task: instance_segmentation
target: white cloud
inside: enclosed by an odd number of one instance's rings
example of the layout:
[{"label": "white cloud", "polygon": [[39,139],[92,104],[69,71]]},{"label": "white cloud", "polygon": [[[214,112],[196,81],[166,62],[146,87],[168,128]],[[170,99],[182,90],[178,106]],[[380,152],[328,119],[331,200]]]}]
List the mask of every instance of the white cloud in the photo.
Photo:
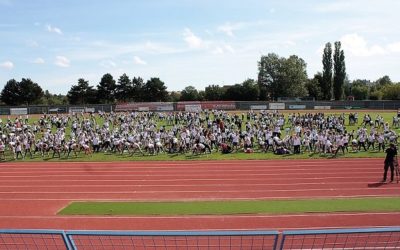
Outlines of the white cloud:
[{"label": "white cloud", "polygon": [[206,47],[206,43],[199,37],[194,34],[189,28],[185,28],[183,35],[185,41],[188,45],[190,48],[195,49],[205,48]]},{"label": "white cloud", "polygon": [[12,70],[14,68],[14,64],[10,61],[6,61],[2,63],[0,63],[0,67],[5,69],[8,70]]},{"label": "white cloud", "polygon": [[50,25],[46,25],[46,27],[47,31],[48,31],[52,33],[56,33],[60,35],[61,35],[63,34],[61,30],[62,29],[60,29],[57,27],[53,27]]},{"label": "white cloud", "polygon": [[357,34],[347,34],[340,39],[344,51],[352,54],[356,56],[365,57],[371,56],[382,55],[386,54],[386,50],[382,47],[378,45],[375,45],[369,46],[367,41],[361,36]]},{"label": "white cloud", "polygon": [[110,60],[104,60],[100,62],[99,65],[105,68],[113,68],[117,67],[117,65],[114,61]]},{"label": "white cloud", "polygon": [[45,60],[43,58],[39,57],[37,58],[32,62],[35,64],[44,64],[45,62]]},{"label": "white cloud", "polygon": [[26,40],[26,45],[29,47],[35,48],[39,47],[39,45],[37,41],[33,40],[28,40],[27,42]]},{"label": "white cloud", "polygon": [[400,42],[396,42],[398,43],[392,43],[387,46],[388,50],[392,52],[400,52]]},{"label": "white cloud", "polygon": [[233,47],[231,45],[227,44],[222,44],[224,45],[216,46],[211,52],[211,53],[216,54],[235,53],[235,51]]},{"label": "white cloud", "polygon": [[139,57],[138,56],[134,56],[134,63],[138,65],[147,65],[147,62],[146,62]]},{"label": "white cloud", "polygon": [[233,37],[234,35],[233,31],[238,29],[240,27],[236,24],[237,25],[234,25],[230,23],[225,23],[227,24],[222,25],[217,28],[217,30],[224,33],[229,36]]},{"label": "white cloud", "polygon": [[355,5],[356,6],[359,8],[363,8],[365,6],[357,6],[357,5],[356,1],[350,2],[352,1],[335,1],[329,2],[328,0],[328,2],[317,5],[314,8],[315,11],[322,13],[328,13],[341,12],[345,11],[354,10]]},{"label": "white cloud", "polygon": [[55,65],[59,66],[60,67],[70,67],[70,60],[67,58],[63,56],[57,56],[55,61]]}]

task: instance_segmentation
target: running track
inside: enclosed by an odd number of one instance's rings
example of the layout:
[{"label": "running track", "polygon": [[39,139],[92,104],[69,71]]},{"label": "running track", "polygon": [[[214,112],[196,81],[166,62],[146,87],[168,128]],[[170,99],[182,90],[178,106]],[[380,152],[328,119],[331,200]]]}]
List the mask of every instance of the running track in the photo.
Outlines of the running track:
[{"label": "running track", "polygon": [[400,195],[400,184],[387,184],[381,185],[377,182],[382,178],[383,159],[334,159],[330,160],[226,161],[140,162],[84,163],[0,163],[0,229],[18,229],[113,230],[189,230],[218,229],[272,229],[364,227],[400,226],[400,211],[395,213],[345,213],[323,214],[282,215],[196,216],[157,217],[91,216],[59,216],[55,213],[72,201],[113,201],[118,200],[157,201],[182,200],[287,199],[335,197],[380,197]]}]

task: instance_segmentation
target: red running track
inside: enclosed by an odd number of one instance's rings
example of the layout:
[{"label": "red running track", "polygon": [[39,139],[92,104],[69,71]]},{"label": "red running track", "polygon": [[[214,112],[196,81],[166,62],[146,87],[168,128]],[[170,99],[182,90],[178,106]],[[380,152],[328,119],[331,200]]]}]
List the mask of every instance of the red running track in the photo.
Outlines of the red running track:
[{"label": "red running track", "polygon": [[0,163],[0,228],[87,230],[192,230],[215,229],[274,229],[319,228],[396,226],[400,225],[400,211],[396,213],[343,213],[321,214],[283,215],[197,216],[148,217],[104,216],[56,216],[58,211],[73,201],[113,201],[117,200],[142,201],[193,200],[282,199],[357,197],[391,197],[400,195],[399,184],[379,184],[383,170],[383,159],[333,159],[327,160],[206,161],[165,162],[71,163]]}]

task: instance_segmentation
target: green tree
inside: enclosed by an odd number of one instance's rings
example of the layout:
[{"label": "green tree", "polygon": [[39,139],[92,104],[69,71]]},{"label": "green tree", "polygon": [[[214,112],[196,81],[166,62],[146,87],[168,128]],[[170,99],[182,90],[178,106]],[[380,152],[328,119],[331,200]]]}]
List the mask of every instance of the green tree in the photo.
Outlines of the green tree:
[{"label": "green tree", "polygon": [[306,88],[309,96],[314,98],[316,100],[323,100],[324,98],[323,93],[320,86],[322,85],[323,78],[321,73],[320,72],[316,74],[315,73],[314,78],[308,80],[306,84]]},{"label": "green tree", "polygon": [[230,86],[228,87],[225,92],[224,100],[237,101],[241,101],[243,100],[242,93],[242,87],[240,84],[236,84],[232,86]]},{"label": "green tree", "polygon": [[322,99],[327,100],[331,100],[332,94],[332,77],[333,73],[332,72],[333,68],[332,53],[332,48],[331,43],[327,42],[325,46],[323,53],[322,61],[323,67],[322,77],[322,81],[318,82],[320,83],[320,88],[322,92],[323,96]]},{"label": "green tree", "polygon": [[302,97],[307,95],[307,90],[305,86],[308,79],[306,71],[306,64],[304,60],[295,55],[293,55],[286,59],[275,54],[271,53],[266,56],[262,56],[260,62],[258,63],[259,69],[258,80],[259,90],[261,94],[260,97],[262,99],[267,98],[265,99],[275,100],[279,97]]},{"label": "green tree", "polygon": [[89,82],[85,80],[82,78],[80,78],[77,85],[72,85],[71,88],[68,93],[67,96],[69,103],[74,105],[79,104],[79,105],[91,103],[96,103],[97,101],[96,94],[96,90],[92,87],[94,86],[89,86]]},{"label": "green tree", "polygon": [[178,102],[180,100],[181,94],[182,93],[175,91],[173,91],[169,93],[168,101],[173,102]]},{"label": "green tree", "polygon": [[218,85],[210,85],[205,88],[205,99],[209,101],[216,101],[223,100],[225,90],[221,87]]},{"label": "green tree", "polygon": [[143,96],[145,95],[144,88],[144,84],[145,86],[143,79],[140,77],[134,77],[131,82],[132,84],[132,88],[129,90],[133,92],[129,95],[134,101],[139,102],[144,100]]},{"label": "green tree", "polygon": [[369,88],[367,84],[369,82],[366,80],[357,79],[352,82],[351,85],[350,91],[352,96],[354,96],[354,99],[357,100],[367,100],[369,96]]},{"label": "green tree", "polygon": [[303,97],[308,95],[307,90],[305,86],[308,80],[306,69],[306,64],[304,60],[295,55],[291,55],[288,59],[284,60],[284,64],[283,71],[284,73],[282,81],[284,86],[286,87],[284,93],[280,96],[295,97]]},{"label": "green tree", "polygon": [[115,94],[116,99],[119,101],[125,102],[133,99],[131,95],[133,93],[133,89],[131,81],[129,77],[124,73],[124,74],[120,76],[116,85]]},{"label": "green tree", "polygon": [[393,83],[390,78],[390,77],[386,75],[382,77],[377,80],[376,80],[375,84],[378,88],[378,89],[382,87],[384,87],[388,85],[392,85]]},{"label": "green tree", "polygon": [[398,84],[394,84],[386,85],[382,90],[383,95],[382,99],[387,100],[400,100],[400,83],[396,83]]},{"label": "green tree", "polygon": [[116,83],[111,74],[107,73],[108,74],[104,74],[99,83],[97,86],[97,89],[98,99],[100,103],[114,103],[115,101],[115,95]]},{"label": "green tree", "polygon": [[52,106],[53,105],[64,105],[68,104],[68,100],[66,96],[64,95],[58,94],[60,95],[55,94],[51,94],[48,90],[46,90],[41,100],[41,104]]},{"label": "green tree", "polygon": [[180,100],[183,101],[192,101],[199,100],[199,94],[197,90],[194,86],[187,86],[181,91],[181,95]]},{"label": "green tree", "polygon": [[241,84],[242,98],[245,101],[253,101],[258,100],[259,96],[259,90],[257,82],[256,82],[252,79],[247,79]]},{"label": "green tree", "polygon": [[276,100],[282,91],[281,84],[280,86],[282,76],[281,75],[282,60],[276,53],[270,53],[266,56],[262,56],[260,61],[258,63],[259,74],[258,75],[258,80],[259,88],[264,90],[260,99],[267,100]]},{"label": "green tree", "polygon": [[3,102],[7,105],[13,105],[11,106],[22,104],[20,103],[21,97],[21,95],[19,83],[14,79],[10,79],[5,85],[1,93],[1,101]]},{"label": "green tree", "polygon": [[333,92],[335,100],[341,100],[343,97],[343,88],[346,77],[346,72],[345,59],[344,52],[341,48],[341,43],[342,42],[339,41],[335,42],[334,56],[333,54],[334,60],[334,67],[333,88]]},{"label": "green tree", "polygon": [[39,103],[43,95],[43,91],[41,87],[36,83],[34,83],[31,79],[27,78],[29,79],[22,78],[21,82],[19,83],[20,87],[20,94],[22,98],[20,103],[23,103],[27,105],[32,104]]},{"label": "green tree", "polygon": [[147,81],[144,87],[144,91],[143,98],[144,96],[144,101],[155,102],[167,101],[168,99],[168,95],[167,88],[164,83],[158,78],[151,78],[151,79]]}]

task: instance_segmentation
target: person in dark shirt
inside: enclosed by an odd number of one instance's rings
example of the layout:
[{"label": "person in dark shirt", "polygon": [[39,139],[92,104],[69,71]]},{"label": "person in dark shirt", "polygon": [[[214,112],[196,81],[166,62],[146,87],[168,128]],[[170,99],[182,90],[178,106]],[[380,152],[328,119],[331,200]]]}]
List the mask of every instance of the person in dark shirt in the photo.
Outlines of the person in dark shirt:
[{"label": "person in dark shirt", "polygon": [[396,147],[392,142],[389,147],[389,148],[386,149],[386,157],[384,163],[384,173],[382,182],[386,182],[387,176],[387,172],[390,166],[391,174],[391,182],[393,182],[394,178],[394,165],[396,161],[397,163],[397,149]]}]

